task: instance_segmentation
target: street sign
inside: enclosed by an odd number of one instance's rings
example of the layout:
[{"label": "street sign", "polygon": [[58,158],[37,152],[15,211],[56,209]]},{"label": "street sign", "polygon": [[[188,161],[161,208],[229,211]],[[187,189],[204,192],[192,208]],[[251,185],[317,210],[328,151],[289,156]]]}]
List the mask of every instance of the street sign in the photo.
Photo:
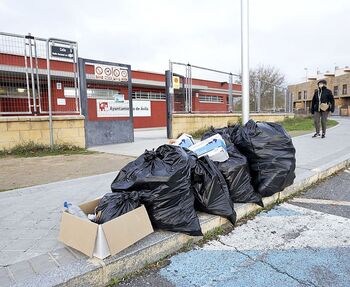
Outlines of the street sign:
[{"label": "street sign", "polygon": [[71,48],[60,46],[51,46],[51,56],[56,57],[66,58],[71,59],[74,57],[74,52],[73,48]]},{"label": "street sign", "polygon": [[112,81],[123,82],[127,82],[128,80],[128,72],[127,68],[118,66],[97,64],[98,65],[94,65],[95,69],[95,78],[98,80]]},{"label": "street sign", "polygon": [[180,77],[178,76],[173,76],[173,88],[176,89],[180,89]]}]

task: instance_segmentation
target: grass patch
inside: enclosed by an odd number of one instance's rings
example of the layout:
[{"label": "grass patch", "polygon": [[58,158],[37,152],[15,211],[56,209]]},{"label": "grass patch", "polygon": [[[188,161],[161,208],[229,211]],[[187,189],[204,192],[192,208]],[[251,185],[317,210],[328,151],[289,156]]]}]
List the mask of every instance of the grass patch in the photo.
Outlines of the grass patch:
[{"label": "grass patch", "polygon": [[[296,116],[295,118],[286,118],[285,120],[278,122],[277,123],[282,125],[288,133],[289,132],[299,132],[306,131],[306,132],[314,130],[314,122],[312,117],[311,116],[305,117]],[[208,131],[214,127],[205,127],[200,129],[199,129],[192,133],[192,137],[196,139],[201,139],[204,133]],[[339,123],[335,120],[328,119],[327,122],[327,128],[335,126]],[[236,123],[229,123],[229,125],[238,124]],[[240,124],[240,122],[237,123]]]},{"label": "grass patch", "polygon": [[0,150],[0,157],[6,157],[10,156],[19,157],[39,157],[46,156],[61,155],[84,154],[90,154],[96,152],[89,151],[84,148],[81,148],[77,146],[66,144],[55,144],[52,148],[48,145],[34,143],[31,141],[26,143],[20,144],[10,149],[6,149]]},{"label": "grass patch", "polygon": [[[310,115],[309,117],[302,117],[288,118],[283,121],[279,122],[278,123],[282,125],[286,130],[287,132],[294,131],[312,131],[314,128],[314,123],[313,119]],[[338,122],[337,121],[328,119],[327,122],[327,127],[332,127],[338,124]]]},{"label": "grass patch", "polygon": [[194,139],[201,139],[201,137],[202,137],[204,133],[211,129],[213,127],[205,127],[200,129],[199,129],[194,132],[191,134]]}]

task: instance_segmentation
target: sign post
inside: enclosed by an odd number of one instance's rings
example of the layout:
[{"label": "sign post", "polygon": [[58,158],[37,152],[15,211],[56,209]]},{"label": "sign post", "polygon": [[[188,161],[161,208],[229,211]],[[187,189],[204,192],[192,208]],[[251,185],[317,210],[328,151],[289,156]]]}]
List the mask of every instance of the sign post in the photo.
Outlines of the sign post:
[{"label": "sign post", "polygon": [[62,58],[73,59],[74,57],[74,49],[72,48],[65,47],[61,46],[53,45],[51,47],[51,56],[54,57],[58,57]]}]

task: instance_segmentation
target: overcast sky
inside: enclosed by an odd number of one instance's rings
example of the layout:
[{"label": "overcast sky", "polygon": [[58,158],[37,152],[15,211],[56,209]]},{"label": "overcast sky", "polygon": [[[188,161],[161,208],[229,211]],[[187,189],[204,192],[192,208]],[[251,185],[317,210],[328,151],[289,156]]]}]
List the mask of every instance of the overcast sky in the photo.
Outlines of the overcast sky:
[{"label": "overcast sky", "polygon": [[[168,59],[229,71],[236,73],[240,71],[240,0],[172,0],[111,0],[89,1],[57,0],[53,1],[43,0],[0,0],[0,31],[22,34],[30,32],[37,37],[52,37],[76,40],[79,44],[79,53],[81,57],[131,64],[133,69],[163,72],[168,66]],[[275,66],[285,74],[289,83],[300,81],[305,75],[304,68],[308,68],[309,75],[315,74],[318,67],[321,71],[334,70],[335,66],[343,67],[350,64],[350,0],[250,0],[250,66],[265,65]]]}]

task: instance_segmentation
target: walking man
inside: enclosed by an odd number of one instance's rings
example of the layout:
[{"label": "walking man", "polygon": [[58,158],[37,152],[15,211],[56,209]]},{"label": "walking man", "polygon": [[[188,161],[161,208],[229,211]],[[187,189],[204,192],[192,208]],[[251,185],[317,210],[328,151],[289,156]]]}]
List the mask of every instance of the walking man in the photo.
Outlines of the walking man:
[{"label": "walking man", "polygon": [[314,123],[316,132],[313,136],[313,138],[320,136],[320,121],[322,128],[322,138],[325,138],[326,130],[327,119],[329,111],[334,112],[334,98],[332,92],[326,87],[327,83],[326,80],[319,80],[318,83],[318,88],[315,92],[312,101],[311,105],[310,110],[314,117]]}]

